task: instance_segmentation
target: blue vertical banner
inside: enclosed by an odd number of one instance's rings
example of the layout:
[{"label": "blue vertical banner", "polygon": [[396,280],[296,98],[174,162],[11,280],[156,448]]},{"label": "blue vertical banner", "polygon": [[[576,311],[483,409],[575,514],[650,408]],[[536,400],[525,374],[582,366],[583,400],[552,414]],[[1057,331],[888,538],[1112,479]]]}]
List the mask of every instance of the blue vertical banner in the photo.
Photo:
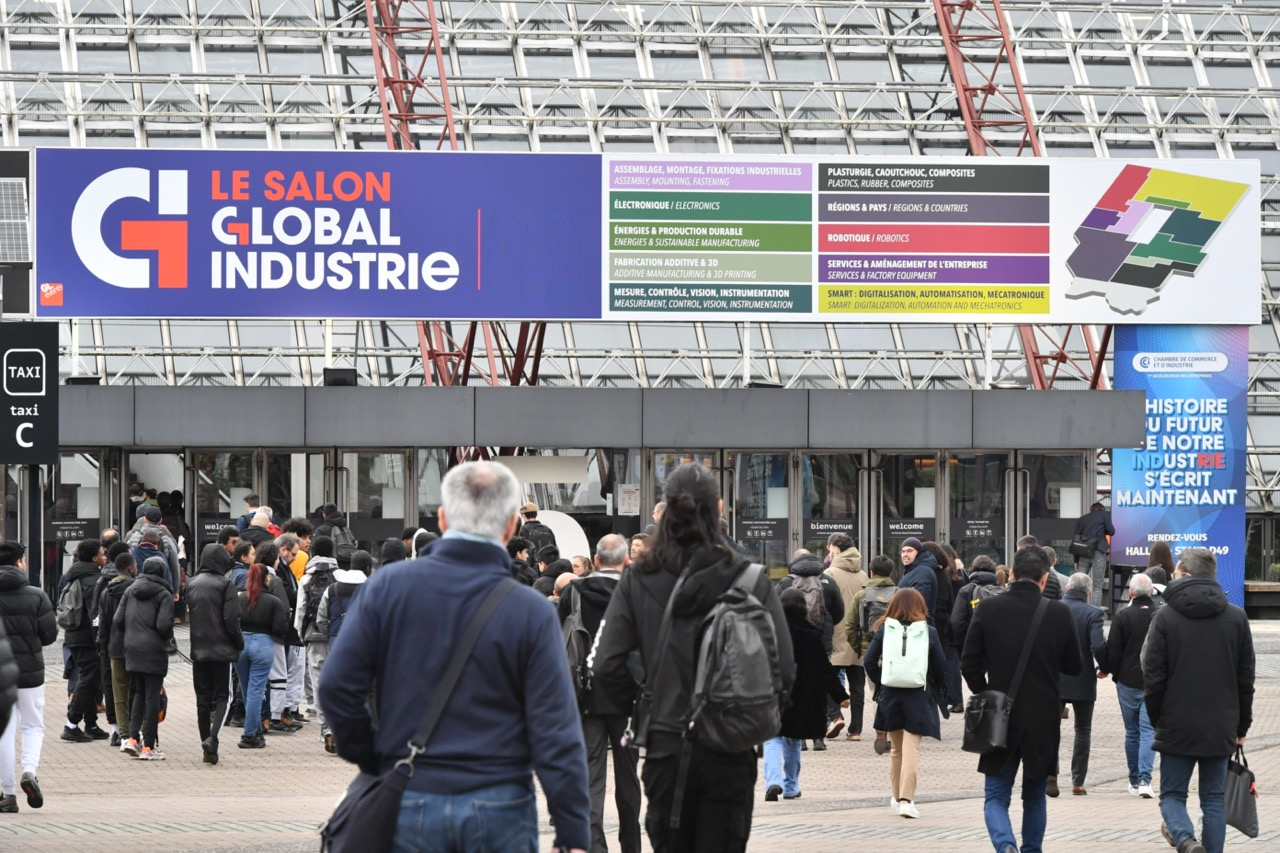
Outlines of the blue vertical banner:
[{"label": "blue vertical banner", "polygon": [[1146,442],[1142,449],[1115,448],[1113,452],[1112,513],[1116,533],[1112,540],[1112,563],[1144,566],[1152,544],[1166,541],[1175,554],[1187,547],[1206,547],[1218,557],[1218,579],[1232,603],[1243,606],[1246,539],[1246,443],[1248,360],[1248,326],[1141,326],[1129,325],[1116,328],[1115,383],[1117,389],[1146,391]]}]

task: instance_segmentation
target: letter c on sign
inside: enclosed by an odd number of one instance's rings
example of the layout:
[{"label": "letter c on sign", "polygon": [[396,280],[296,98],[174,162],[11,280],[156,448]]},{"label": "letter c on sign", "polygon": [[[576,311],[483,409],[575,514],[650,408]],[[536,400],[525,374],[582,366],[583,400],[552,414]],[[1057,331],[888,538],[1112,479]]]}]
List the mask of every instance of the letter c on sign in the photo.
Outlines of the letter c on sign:
[{"label": "letter c on sign", "polygon": [[16,432],[16,441],[19,446],[25,448],[32,448],[35,443],[23,439],[23,433],[32,429],[34,425],[29,422],[25,422],[18,425]]}]

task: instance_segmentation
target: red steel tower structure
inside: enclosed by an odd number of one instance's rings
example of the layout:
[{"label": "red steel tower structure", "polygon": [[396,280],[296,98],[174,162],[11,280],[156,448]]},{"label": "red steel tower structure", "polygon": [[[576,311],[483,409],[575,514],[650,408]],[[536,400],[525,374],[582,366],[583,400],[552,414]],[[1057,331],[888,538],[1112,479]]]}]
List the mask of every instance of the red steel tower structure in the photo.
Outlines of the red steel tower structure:
[{"label": "red steel tower structure", "polygon": [[[458,138],[435,0],[365,0],[377,84],[388,149],[418,150],[432,141],[436,150],[458,150]],[[520,322],[516,338],[513,342],[503,324],[484,322],[453,323],[429,320],[418,322],[418,338],[425,385],[468,385],[475,379],[491,385],[536,385],[545,333],[545,323]],[[457,451],[458,458],[487,455],[483,448]]]},{"label": "red steel tower structure", "polygon": [[[933,2],[972,156],[1040,156],[1042,152],[1006,18],[999,0],[933,0]],[[1107,388],[1109,383],[1104,370],[1113,327],[1105,326],[1099,337],[1094,327],[1085,325],[1049,326],[1023,324],[1019,329],[1032,387],[1038,390],[1052,389],[1060,376],[1084,380],[1090,389]],[[1076,335],[1079,342],[1073,350],[1071,346]]]}]

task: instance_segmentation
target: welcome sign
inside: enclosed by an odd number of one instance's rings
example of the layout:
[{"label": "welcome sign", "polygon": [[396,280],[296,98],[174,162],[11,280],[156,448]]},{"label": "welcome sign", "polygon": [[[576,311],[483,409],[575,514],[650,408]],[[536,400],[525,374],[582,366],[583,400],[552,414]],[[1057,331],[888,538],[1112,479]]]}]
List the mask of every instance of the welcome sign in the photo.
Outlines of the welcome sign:
[{"label": "welcome sign", "polygon": [[704,321],[1116,323],[1252,324],[1260,317],[1259,165],[1256,161],[975,160],[971,158],[733,157],[377,152],[122,151],[59,149],[36,151],[38,315],[46,317],[233,317]]}]

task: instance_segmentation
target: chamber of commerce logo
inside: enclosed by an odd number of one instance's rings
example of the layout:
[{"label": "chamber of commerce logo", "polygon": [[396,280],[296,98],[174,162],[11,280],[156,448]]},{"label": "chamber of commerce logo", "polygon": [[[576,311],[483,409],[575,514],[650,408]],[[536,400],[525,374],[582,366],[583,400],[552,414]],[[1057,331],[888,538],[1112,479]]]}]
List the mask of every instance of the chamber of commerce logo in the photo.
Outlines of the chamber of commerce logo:
[{"label": "chamber of commerce logo", "polygon": [[[79,259],[89,273],[103,282],[120,288],[145,289],[152,285],[153,277],[158,288],[186,288],[188,283],[188,223],[185,218],[188,213],[188,173],[184,170],[153,170],[131,167],[112,170],[97,177],[82,192],[74,208],[71,225],[72,242]],[[158,218],[120,220],[116,230],[104,227],[109,208],[127,198],[152,203],[154,189],[154,213]],[[150,257],[121,256],[115,249],[128,252],[154,252],[156,275],[152,276],[153,262]],[[45,296],[42,284],[41,299]]]},{"label": "chamber of commerce logo", "polygon": [[1193,277],[1207,258],[1206,247],[1248,190],[1247,184],[1127,164],[1074,234],[1077,245],[1067,262],[1073,277],[1068,299],[1099,295],[1119,314],[1141,314],[1158,296],[1173,274]]}]

